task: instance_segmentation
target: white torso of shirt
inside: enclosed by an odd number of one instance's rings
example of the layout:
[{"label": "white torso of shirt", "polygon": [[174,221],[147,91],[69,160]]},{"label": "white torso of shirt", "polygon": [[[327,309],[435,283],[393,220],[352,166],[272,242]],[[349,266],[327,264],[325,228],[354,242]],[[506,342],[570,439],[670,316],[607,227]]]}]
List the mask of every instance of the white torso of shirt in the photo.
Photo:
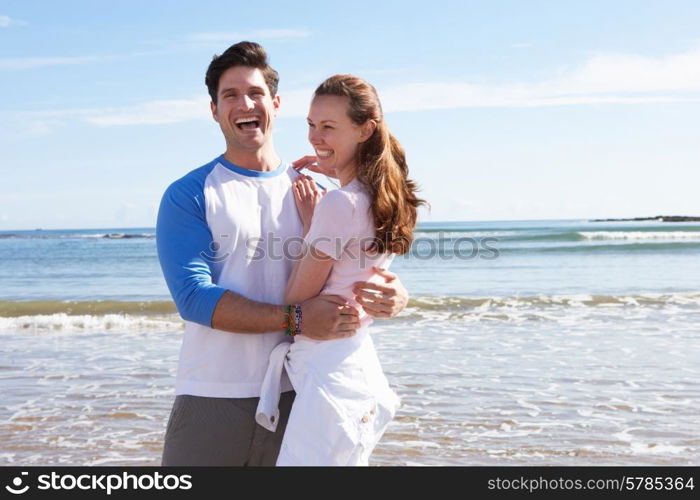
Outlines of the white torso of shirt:
[{"label": "white torso of shirt", "polygon": [[[214,241],[209,253],[214,283],[255,301],[282,305],[287,281],[294,262],[288,256],[301,246],[302,224],[297,211],[291,188],[292,183],[298,174],[291,168],[281,167],[282,171],[275,176],[247,176],[233,171],[219,163],[209,172],[204,184],[206,219]],[[258,334],[240,334],[221,331],[192,322],[186,322],[176,384],[176,393],[212,397],[246,398],[258,396],[270,353],[275,346],[289,339],[282,330]],[[292,390],[291,385],[286,380],[282,390]]]}]

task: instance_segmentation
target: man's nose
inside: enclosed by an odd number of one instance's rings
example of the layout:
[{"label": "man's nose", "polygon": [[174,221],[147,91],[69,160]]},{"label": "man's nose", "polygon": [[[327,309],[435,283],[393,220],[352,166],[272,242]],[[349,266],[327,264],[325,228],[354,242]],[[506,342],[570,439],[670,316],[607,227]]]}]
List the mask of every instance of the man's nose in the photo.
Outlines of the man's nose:
[{"label": "man's nose", "polygon": [[248,110],[252,110],[254,107],[254,101],[249,96],[245,95],[243,95],[241,99],[239,101],[239,106],[241,109]]}]

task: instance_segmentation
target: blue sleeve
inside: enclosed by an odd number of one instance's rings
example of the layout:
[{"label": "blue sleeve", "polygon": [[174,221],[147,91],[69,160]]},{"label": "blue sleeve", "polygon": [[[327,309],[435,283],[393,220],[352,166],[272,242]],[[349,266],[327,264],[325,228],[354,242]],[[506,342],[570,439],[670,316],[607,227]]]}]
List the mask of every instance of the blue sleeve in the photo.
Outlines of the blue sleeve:
[{"label": "blue sleeve", "polygon": [[159,260],[165,279],[178,311],[183,319],[210,327],[213,313],[218,302],[227,289],[213,284],[211,263],[206,260],[204,256],[211,254],[210,246],[214,240],[207,224],[203,190],[204,180],[209,169],[205,166],[194,171],[170,185],[164,194],[159,209],[156,230],[156,241]]}]

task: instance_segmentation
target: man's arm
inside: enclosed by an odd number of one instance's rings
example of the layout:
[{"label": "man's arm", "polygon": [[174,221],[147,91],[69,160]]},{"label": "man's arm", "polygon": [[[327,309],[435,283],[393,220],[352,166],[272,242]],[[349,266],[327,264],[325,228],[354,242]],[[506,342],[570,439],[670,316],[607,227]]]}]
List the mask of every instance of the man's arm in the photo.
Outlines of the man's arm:
[{"label": "man's arm", "polygon": [[[282,323],[286,318],[286,310],[285,306],[261,303],[250,300],[238,294],[228,291],[221,298],[214,312],[212,320],[212,328],[235,333],[264,333],[283,329]],[[359,325],[358,314],[356,309],[347,305],[344,299],[335,295],[323,295],[301,302],[303,319],[302,333],[306,336],[319,340],[326,340],[334,338],[344,337],[355,331]]]},{"label": "man's arm", "polygon": [[258,302],[249,299],[239,294],[226,290],[217,304],[211,319],[211,327],[220,330],[236,333],[265,333],[282,329],[286,311],[284,306]]},{"label": "man's arm", "polygon": [[[211,266],[215,258],[212,251],[213,238],[207,223],[202,188],[204,175],[196,171],[174,183],[166,191],[160,205],[156,230],[156,240],[159,260],[167,284],[179,312],[183,319],[228,332],[255,334],[281,330],[286,311],[284,306],[253,301],[213,283]],[[329,338],[337,332],[344,331],[349,323],[354,323],[358,313],[354,308],[347,307],[345,300],[336,296],[322,296],[301,303],[304,319],[304,334],[317,338]]]},{"label": "man's arm", "polygon": [[163,195],[159,209],[156,230],[156,241],[159,260],[165,280],[179,313],[183,319],[211,327],[211,319],[214,308],[227,289],[215,285],[212,280],[211,260],[206,257],[212,253],[213,239],[206,221],[204,202],[203,185],[206,169],[198,169],[170,185]]},{"label": "man's arm", "polygon": [[234,293],[213,283],[212,265],[216,259],[211,231],[207,223],[203,186],[206,170],[199,169],[170,185],[161,199],[156,229],[156,240],[159,259],[165,280],[178,310],[183,319],[214,328],[236,333],[261,333],[279,330],[284,320],[284,306],[256,302]]}]

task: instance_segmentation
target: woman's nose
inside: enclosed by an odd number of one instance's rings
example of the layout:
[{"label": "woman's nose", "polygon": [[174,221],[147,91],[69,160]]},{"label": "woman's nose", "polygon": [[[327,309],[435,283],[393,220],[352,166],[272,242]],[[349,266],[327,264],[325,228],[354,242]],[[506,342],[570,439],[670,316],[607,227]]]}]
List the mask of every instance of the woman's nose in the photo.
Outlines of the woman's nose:
[{"label": "woman's nose", "polygon": [[308,138],[309,142],[313,145],[316,145],[320,143],[320,141],[319,134],[314,129],[310,129],[308,134]]}]

